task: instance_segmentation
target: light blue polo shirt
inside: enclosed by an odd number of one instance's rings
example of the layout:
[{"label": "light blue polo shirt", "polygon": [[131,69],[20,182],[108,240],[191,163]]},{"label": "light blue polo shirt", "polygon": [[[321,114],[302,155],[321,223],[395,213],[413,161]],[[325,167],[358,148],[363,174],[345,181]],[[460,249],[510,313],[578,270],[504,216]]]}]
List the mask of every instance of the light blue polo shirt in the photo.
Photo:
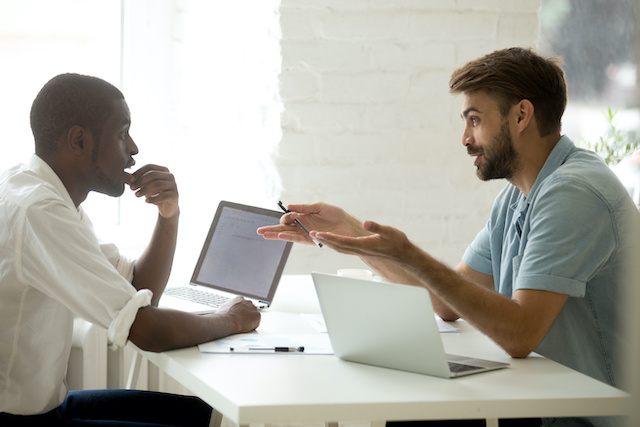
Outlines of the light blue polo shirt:
[{"label": "light blue polo shirt", "polygon": [[640,215],[623,185],[599,157],[590,151],[578,148],[564,135],[552,151],[539,174],[527,199],[514,185],[507,185],[495,200],[489,221],[464,253],[463,261],[476,271],[492,275],[498,292],[510,298],[517,289],[547,290],[571,296],[535,352],[614,386],[620,386],[620,355],[623,338],[619,324],[621,294],[624,285],[626,258],[632,255],[631,231],[640,224]]}]

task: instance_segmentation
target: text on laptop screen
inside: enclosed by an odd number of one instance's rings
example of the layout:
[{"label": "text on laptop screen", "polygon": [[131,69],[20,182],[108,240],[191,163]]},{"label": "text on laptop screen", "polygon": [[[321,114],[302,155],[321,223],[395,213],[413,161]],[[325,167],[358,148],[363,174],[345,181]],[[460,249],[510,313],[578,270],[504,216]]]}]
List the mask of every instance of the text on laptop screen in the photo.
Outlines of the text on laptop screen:
[{"label": "text on laptop screen", "polygon": [[282,213],[256,208],[251,211],[237,209],[225,205],[218,214],[219,218],[215,219],[202,252],[192,279],[192,283],[236,293],[241,289],[244,296],[257,299],[273,297],[269,293],[274,278],[279,277],[285,263],[283,253],[291,248],[285,241],[267,240],[257,234],[257,227],[278,224]]}]

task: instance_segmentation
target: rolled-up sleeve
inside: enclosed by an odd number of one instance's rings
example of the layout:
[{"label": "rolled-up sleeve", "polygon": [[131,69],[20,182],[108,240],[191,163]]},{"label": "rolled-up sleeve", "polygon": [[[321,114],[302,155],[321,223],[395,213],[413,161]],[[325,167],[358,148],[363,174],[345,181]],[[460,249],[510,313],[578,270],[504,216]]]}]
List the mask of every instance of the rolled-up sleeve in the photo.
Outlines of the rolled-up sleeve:
[{"label": "rolled-up sleeve", "polygon": [[50,200],[29,209],[21,223],[22,245],[19,270],[22,281],[30,286],[59,301],[78,316],[90,322],[104,327],[107,331],[107,337],[112,345],[119,346],[126,344],[130,329],[140,308],[150,304],[152,292],[148,290],[137,291],[132,284],[134,262],[118,255],[117,248],[100,244],[94,234],[89,222],[82,219],[82,214],[65,204]]},{"label": "rolled-up sleeve", "polygon": [[537,202],[532,208],[531,225],[515,282],[514,289],[527,289],[546,290],[578,297],[585,296],[586,285],[597,273],[605,268],[616,248],[616,230],[606,201],[590,187],[579,181],[557,178],[548,182],[540,191]]},{"label": "rolled-up sleeve", "polygon": [[493,273],[491,253],[490,234],[488,230],[489,225],[487,224],[477,235],[473,241],[468,247],[464,253],[462,259],[465,264],[474,270],[485,274],[492,275]]},{"label": "rolled-up sleeve", "polygon": [[124,346],[127,342],[131,327],[140,308],[150,305],[152,293],[149,289],[144,289],[137,292],[129,301],[118,313],[116,317],[111,323],[107,331],[107,339],[113,346],[118,347]]}]

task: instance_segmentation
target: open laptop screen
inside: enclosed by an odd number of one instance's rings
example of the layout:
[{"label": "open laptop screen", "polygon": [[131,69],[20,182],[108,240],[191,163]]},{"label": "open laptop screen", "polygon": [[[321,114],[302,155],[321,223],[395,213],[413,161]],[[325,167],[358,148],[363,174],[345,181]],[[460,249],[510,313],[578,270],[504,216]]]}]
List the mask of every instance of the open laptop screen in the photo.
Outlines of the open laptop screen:
[{"label": "open laptop screen", "polygon": [[219,206],[192,277],[191,283],[264,301],[271,302],[293,243],[266,239],[256,233],[258,227],[278,224],[282,212],[275,211],[223,201]]}]

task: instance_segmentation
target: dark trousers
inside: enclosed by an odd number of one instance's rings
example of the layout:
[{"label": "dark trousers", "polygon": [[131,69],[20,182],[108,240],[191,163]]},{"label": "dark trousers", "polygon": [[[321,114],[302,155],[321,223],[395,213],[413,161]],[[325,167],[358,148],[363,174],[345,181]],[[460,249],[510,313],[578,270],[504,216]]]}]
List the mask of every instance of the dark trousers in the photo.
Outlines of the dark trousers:
[{"label": "dark trousers", "polygon": [[82,426],[121,427],[125,426],[136,427],[167,427],[208,426],[212,411],[211,407],[198,398],[194,397],[144,391],[124,390],[88,390],[84,391],[71,391],[61,406],[46,414],[30,416],[18,416],[4,413],[0,413],[0,426],[7,427]]}]

